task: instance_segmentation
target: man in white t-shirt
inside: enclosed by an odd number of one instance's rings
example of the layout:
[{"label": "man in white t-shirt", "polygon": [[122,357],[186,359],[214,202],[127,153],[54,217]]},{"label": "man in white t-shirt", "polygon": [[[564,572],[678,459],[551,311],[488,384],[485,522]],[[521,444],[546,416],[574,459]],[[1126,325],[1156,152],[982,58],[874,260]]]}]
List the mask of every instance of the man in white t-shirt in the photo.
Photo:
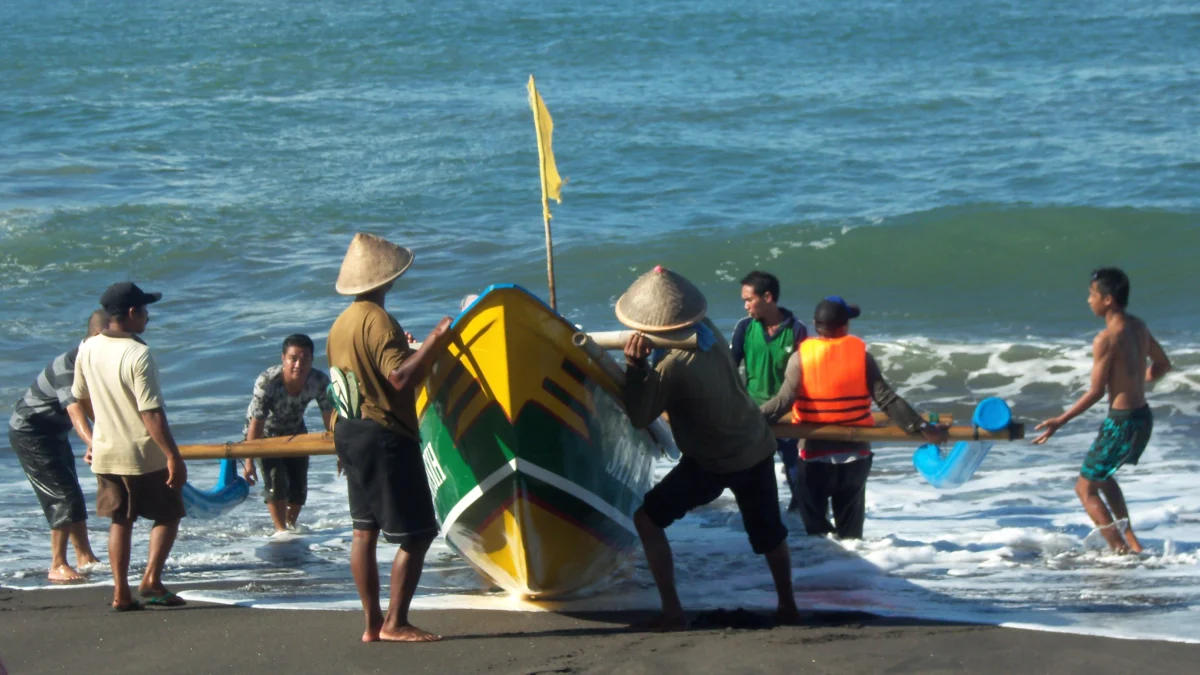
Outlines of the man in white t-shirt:
[{"label": "man in white t-shirt", "polygon": [[[97,482],[96,510],[99,517],[111,518],[109,557],[114,579],[114,611],[140,610],[143,604],[172,607],[187,604],[163,585],[161,574],[185,512],[180,490],[187,479],[186,468],[167,423],[159,382],[158,369],[147,345],[137,336],[145,330],[150,316],[146,306],[161,299],[161,293],[147,293],[130,281],[109,286],[99,301],[109,317],[108,329],[83,344],[76,359],[72,395],[90,409],[95,420],[89,454]],[[139,516],[153,520],[146,571],[139,586],[140,603],[133,599],[127,577],[130,558],[132,525]]]}]

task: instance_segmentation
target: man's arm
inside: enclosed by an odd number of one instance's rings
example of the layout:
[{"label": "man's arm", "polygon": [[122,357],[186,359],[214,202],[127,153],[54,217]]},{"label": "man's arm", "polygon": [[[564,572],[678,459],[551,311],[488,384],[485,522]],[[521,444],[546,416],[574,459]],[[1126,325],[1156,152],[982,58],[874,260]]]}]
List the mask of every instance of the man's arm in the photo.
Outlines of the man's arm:
[{"label": "man's arm", "polygon": [[[245,440],[247,441],[260,439],[264,437],[265,419],[250,417]],[[255,485],[257,481],[257,470],[254,462],[254,458],[247,457],[244,461],[243,466],[243,476],[249,485]]]},{"label": "man's arm", "polygon": [[1044,444],[1060,428],[1071,420],[1087,410],[1104,397],[1111,368],[1113,357],[1110,339],[1102,333],[1093,341],[1093,351],[1094,361],[1089,390],[1069,409],[1060,416],[1046,420],[1036,426],[1034,430],[1045,431],[1031,442],[1036,445]]},{"label": "man's arm", "polygon": [[187,480],[187,470],[169,427],[164,409],[159,408],[139,412],[141,418],[150,436],[166,456],[168,472],[167,485],[175,489],[180,489]]},{"label": "man's arm", "polygon": [[[390,384],[398,391],[413,389],[427,376],[429,369],[444,345],[450,338],[449,329],[451,322],[450,317],[443,317],[422,344],[421,348],[406,357],[399,366],[389,372],[387,378]],[[407,339],[404,335],[400,337]]]},{"label": "man's arm", "polygon": [[84,458],[85,463],[91,465],[91,451],[93,440],[89,420],[90,402],[87,398],[82,401],[75,401],[68,405],[66,410],[75,431],[86,447]]},{"label": "man's arm", "polygon": [[[265,421],[267,414],[266,389],[269,384],[269,379],[266,371],[257,377],[253,388],[252,398],[247,411],[248,425],[245,441],[256,440],[264,437]],[[257,482],[257,472],[253,458],[245,458],[243,465],[243,475],[248,484],[253,485]]]},{"label": "man's arm", "polygon": [[801,362],[798,350],[791,355],[785,367],[784,380],[782,386],[775,396],[760,406],[760,410],[769,423],[774,423],[789,412],[793,406],[801,379]]},{"label": "man's arm", "polygon": [[651,368],[646,360],[652,350],[651,344],[643,335],[635,332],[627,341],[624,351],[626,363],[624,394],[627,415],[635,428],[642,429],[646,428],[665,411],[669,401],[669,376],[667,367]]},{"label": "man's arm", "polygon": [[168,472],[167,485],[175,489],[181,489],[187,478],[187,471],[166,419],[156,364],[148,351],[143,351],[131,365],[130,384],[139,410],[139,414],[149,434],[167,458],[167,466]]},{"label": "man's arm", "polygon": [[246,438],[247,441],[260,439],[264,438],[265,420],[257,418],[250,418]]},{"label": "man's arm", "polygon": [[1171,364],[1165,352],[1161,346],[1147,328],[1148,346],[1147,354],[1151,361],[1146,373],[1146,382],[1154,382],[1167,374],[1172,368]]},{"label": "man's arm", "polygon": [[76,433],[89,449],[92,444],[92,439],[91,426],[88,417],[88,412],[84,406],[84,402],[76,401],[67,406],[66,410]]},{"label": "man's arm", "polygon": [[871,355],[867,354],[867,373],[868,387],[872,398],[876,405],[887,414],[890,420],[907,433],[920,433],[928,442],[940,444],[948,439],[948,430],[943,426],[927,424],[923,416],[918,413],[902,398],[894,390],[885,380],[877,363]]}]

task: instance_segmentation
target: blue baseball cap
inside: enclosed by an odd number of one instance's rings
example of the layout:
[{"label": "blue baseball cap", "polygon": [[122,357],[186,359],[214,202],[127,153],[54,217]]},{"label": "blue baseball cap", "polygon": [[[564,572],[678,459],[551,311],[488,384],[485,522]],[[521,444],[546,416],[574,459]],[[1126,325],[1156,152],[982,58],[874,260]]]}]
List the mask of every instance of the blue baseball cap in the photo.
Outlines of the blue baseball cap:
[{"label": "blue baseball cap", "polygon": [[814,322],[820,324],[833,327],[845,325],[849,320],[861,316],[861,311],[858,306],[849,304],[840,296],[828,296],[818,304],[814,312]]}]

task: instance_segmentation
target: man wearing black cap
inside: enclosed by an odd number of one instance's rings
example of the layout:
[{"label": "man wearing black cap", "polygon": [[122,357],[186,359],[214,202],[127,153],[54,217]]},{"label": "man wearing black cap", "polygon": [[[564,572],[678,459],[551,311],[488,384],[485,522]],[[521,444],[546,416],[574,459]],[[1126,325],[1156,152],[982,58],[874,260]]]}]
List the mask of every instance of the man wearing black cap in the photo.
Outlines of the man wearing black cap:
[{"label": "man wearing black cap", "polygon": [[[137,336],[145,330],[150,316],[146,306],[160,300],[161,293],[147,293],[131,282],[122,282],[109,287],[100,299],[108,318],[108,328],[82,345],[76,360],[72,394],[94,412],[91,458],[97,481],[96,515],[111,518],[109,557],[114,579],[113,610],[120,611],[140,609],[142,605],[178,606],[186,603],[163,585],[161,575],[185,511],[180,491],[187,478],[186,469],[166,420],[157,367],[147,345]],[[130,561],[132,525],[139,516],[153,520],[146,569],[139,588],[142,604],[132,598],[127,576]]]},{"label": "man wearing black cap", "polygon": [[[861,315],[858,307],[847,303],[839,296],[830,296],[816,305],[814,320],[817,336],[804,341],[789,360],[785,373],[785,380],[778,394],[760,407],[769,422],[775,422],[791,409],[794,424],[829,424],[870,427],[874,425],[871,407],[872,400],[900,427],[909,433],[921,433],[929,442],[940,443],[946,439],[946,429],[927,424],[883,379],[878,365],[862,340],[848,333],[848,321]],[[805,485],[801,514],[809,535],[821,535],[833,532],[841,539],[861,539],[865,514],[865,487],[872,463],[873,454],[869,443],[808,439],[800,452],[806,468],[802,473]],[[834,524],[827,519],[831,501]]]}]

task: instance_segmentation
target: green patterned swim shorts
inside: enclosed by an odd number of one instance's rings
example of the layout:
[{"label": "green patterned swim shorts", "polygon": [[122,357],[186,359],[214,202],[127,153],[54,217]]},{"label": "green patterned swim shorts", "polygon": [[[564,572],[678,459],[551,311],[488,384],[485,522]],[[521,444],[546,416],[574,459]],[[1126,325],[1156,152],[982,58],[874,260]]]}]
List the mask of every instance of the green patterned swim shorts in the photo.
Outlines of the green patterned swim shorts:
[{"label": "green patterned swim shorts", "polygon": [[1134,410],[1119,410],[1111,409],[1083,463],[1080,474],[1085,480],[1102,481],[1109,479],[1124,464],[1136,465],[1147,445],[1153,428],[1153,417],[1150,409],[1148,405]]}]

